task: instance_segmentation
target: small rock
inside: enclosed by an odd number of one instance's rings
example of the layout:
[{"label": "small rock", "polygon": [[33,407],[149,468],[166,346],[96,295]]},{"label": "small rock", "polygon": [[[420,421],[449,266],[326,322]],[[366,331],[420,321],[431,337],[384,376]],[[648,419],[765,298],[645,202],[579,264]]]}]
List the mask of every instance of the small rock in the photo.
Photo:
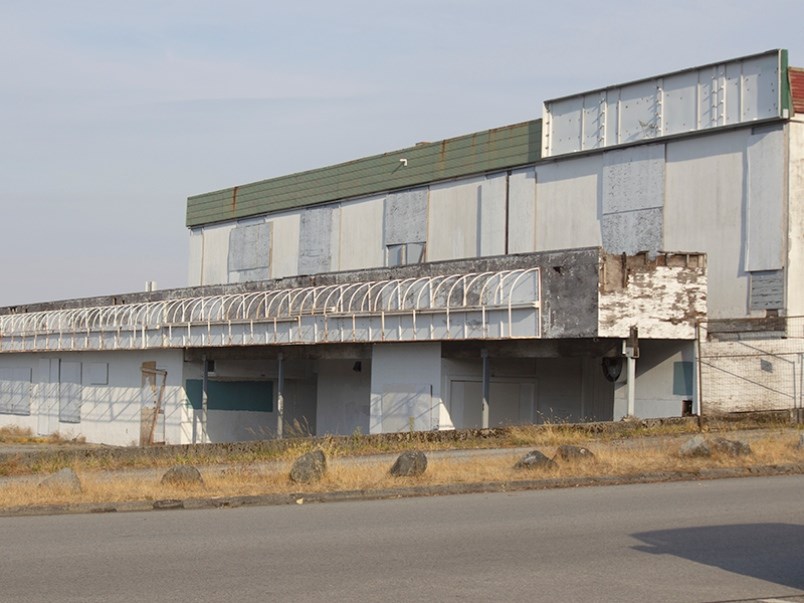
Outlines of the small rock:
[{"label": "small rock", "polygon": [[326,458],[324,452],[319,449],[307,453],[298,458],[294,463],[290,472],[290,479],[295,482],[300,483],[309,483],[318,481],[323,477],[326,472]]},{"label": "small rock", "polygon": [[163,476],[160,483],[163,485],[179,486],[204,485],[204,481],[199,471],[195,466],[189,465],[177,465],[170,468]]},{"label": "small rock", "polygon": [[514,466],[515,469],[553,469],[557,467],[557,463],[538,450],[533,450],[520,459]]},{"label": "small rock", "polygon": [[749,455],[752,452],[750,446],[746,443],[734,440],[730,440],[718,437],[712,441],[712,446],[716,452],[724,455],[733,457]]},{"label": "small rock", "polygon": [[564,461],[575,461],[590,460],[595,458],[595,456],[588,448],[571,445],[560,445],[557,449],[554,459],[558,459]]},{"label": "small rock", "polygon": [[391,475],[399,477],[408,477],[419,476],[423,474],[427,467],[427,457],[423,452],[415,450],[402,452],[399,456],[390,470]]},{"label": "small rock", "polygon": [[697,435],[683,443],[679,450],[679,455],[683,457],[708,457],[712,455],[712,448],[702,435]]},{"label": "small rock", "polygon": [[40,482],[39,487],[55,490],[60,490],[68,493],[77,494],[82,492],[82,486],[80,480],[74,470],[70,468],[65,468],[51,475]]},{"label": "small rock", "polygon": [[183,501],[178,499],[161,499],[153,502],[152,507],[155,510],[166,510],[183,509],[184,505]]}]

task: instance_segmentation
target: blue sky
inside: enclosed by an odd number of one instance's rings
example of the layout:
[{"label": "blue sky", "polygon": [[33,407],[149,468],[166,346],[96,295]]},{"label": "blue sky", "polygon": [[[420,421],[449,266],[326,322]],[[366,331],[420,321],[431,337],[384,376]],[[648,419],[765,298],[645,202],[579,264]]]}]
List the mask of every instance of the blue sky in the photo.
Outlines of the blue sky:
[{"label": "blue sky", "polygon": [[188,0],[88,1],[4,0],[0,4],[0,213],[0,306],[141,290],[146,280],[156,280],[160,288],[185,286],[188,238],[183,219],[187,196],[458,135],[540,117],[543,100],[602,86],[780,47],[790,49],[790,64],[804,67],[804,4],[801,0],[644,2],[417,0],[394,2],[360,0],[279,2]]}]

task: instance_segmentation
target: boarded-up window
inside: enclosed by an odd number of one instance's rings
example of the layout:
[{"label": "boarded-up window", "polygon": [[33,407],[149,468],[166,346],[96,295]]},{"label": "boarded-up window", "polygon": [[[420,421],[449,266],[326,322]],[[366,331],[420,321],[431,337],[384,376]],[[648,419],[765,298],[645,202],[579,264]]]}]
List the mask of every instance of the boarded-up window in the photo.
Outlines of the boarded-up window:
[{"label": "boarded-up window", "polygon": [[607,152],[604,156],[602,180],[601,234],[603,246],[608,252],[633,254],[641,251],[656,252],[662,249],[663,213],[665,178],[665,145],[645,145]]},{"label": "boarded-up window", "polygon": [[23,415],[30,415],[31,373],[31,368],[0,368],[0,413]]},{"label": "boarded-up window", "polygon": [[[255,411],[260,412],[273,412],[273,392],[272,383],[268,381],[223,381],[209,380],[207,384],[207,410]],[[202,410],[202,392],[203,382],[199,379],[188,379],[186,383],[186,393],[191,406],[196,410]]]},{"label": "boarded-up window", "polygon": [[389,194],[385,199],[384,210],[384,237],[386,246],[414,242],[426,242],[427,218],[427,189],[417,189],[403,192]]},{"label": "boarded-up window", "polygon": [[384,205],[384,240],[386,248],[386,265],[390,267],[424,262],[425,258],[427,222],[427,211],[428,189],[417,189],[390,194],[386,197]]},{"label": "boarded-up window", "polygon": [[82,374],[80,362],[67,362],[63,361],[60,363],[59,406],[59,422],[80,423],[81,419],[81,410]]},{"label": "boarded-up window", "polygon": [[258,280],[264,280],[270,278],[272,223],[259,223],[257,224],[239,225],[230,232],[229,237],[228,269],[230,282],[242,282]]},{"label": "boarded-up window", "polygon": [[333,215],[334,209],[330,207],[320,207],[303,211],[300,218],[298,273],[304,275],[315,274],[330,271],[332,262],[332,243]]},{"label": "boarded-up window", "polygon": [[758,310],[779,309],[783,308],[784,294],[784,274],[783,270],[775,270],[771,271],[758,271],[750,273],[750,291],[749,310]]}]

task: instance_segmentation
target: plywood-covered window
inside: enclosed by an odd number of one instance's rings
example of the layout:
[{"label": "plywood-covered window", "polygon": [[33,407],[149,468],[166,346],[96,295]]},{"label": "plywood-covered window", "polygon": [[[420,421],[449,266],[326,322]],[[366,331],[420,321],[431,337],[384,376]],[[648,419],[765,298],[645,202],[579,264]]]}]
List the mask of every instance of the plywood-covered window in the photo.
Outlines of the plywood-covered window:
[{"label": "plywood-covered window", "polygon": [[386,258],[386,265],[390,267],[424,262],[426,258],[427,215],[428,189],[416,189],[390,194],[386,197],[384,207],[383,227]]},{"label": "plywood-covered window", "polygon": [[31,368],[0,368],[0,413],[22,415],[30,415],[31,379]]}]

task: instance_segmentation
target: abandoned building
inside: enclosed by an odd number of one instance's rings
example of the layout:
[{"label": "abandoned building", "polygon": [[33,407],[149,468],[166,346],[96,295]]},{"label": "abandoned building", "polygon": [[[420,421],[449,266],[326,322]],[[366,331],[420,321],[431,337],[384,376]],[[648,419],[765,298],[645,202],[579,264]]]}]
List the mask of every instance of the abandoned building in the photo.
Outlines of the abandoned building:
[{"label": "abandoned building", "polygon": [[[804,123],[804,71],[788,68],[785,50],[775,50],[546,101],[541,119],[408,148],[345,163],[190,197],[187,202],[190,254],[187,288],[44,303],[0,309],[0,425],[15,424],[45,435],[56,431],[110,444],[219,442],[297,434],[344,434],[447,429],[551,421],[616,420],[628,415],[646,418],[754,408],[800,408],[802,375],[801,317],[804,306]],[[744,373],[746,356],[759,373],[732,387],[722,379]]]}]

